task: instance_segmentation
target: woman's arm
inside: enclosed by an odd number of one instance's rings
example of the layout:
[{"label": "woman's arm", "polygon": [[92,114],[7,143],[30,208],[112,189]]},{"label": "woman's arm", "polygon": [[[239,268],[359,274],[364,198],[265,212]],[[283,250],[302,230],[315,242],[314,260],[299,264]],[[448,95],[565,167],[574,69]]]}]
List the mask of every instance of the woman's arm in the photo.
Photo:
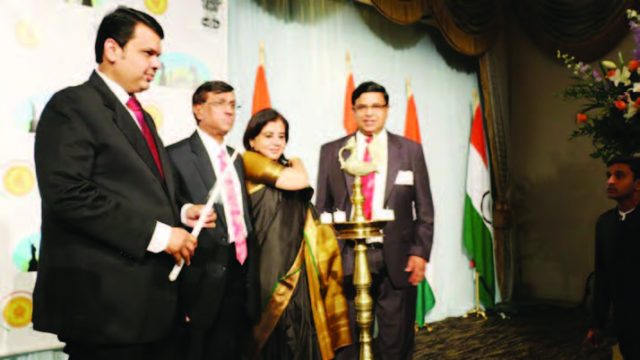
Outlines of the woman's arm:
[{"label": "woman's arm", "polygon": [[309,187],[310,185],[307,172],[302,162],[299,158],[294,158],[290,160],[290,166],[282,170],[275,184],[275,187],[280,189],[287,190],[300,190]]}]

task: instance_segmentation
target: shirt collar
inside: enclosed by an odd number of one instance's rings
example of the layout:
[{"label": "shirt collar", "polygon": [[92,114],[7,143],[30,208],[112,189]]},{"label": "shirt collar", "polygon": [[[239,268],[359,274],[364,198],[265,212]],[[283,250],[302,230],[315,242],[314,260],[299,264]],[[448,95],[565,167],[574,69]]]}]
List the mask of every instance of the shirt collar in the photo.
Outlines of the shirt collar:
[{"label": "shirt collar", "polygon": [[208,134],[203,130],[198,127],[196,129],[205,147],[210,153],[217,154],[222,150],[220,149],[226,149],[226,139],[222,143],[218,143],[213,137]]},{"label": "shirt collar", "polygon": [[634,207],[629,210],[625,211],[623,211],[618,208],[618,214],[620,215],[620,219],[621,221],[625,221],[627,215],[628,215],[633,212],[636,208],[637,207]]},{"label": "shirt collar", "polygon": [[[387,131],[384,129],[379,132],[380,133],[374,134],[372,135],[374,139],[378,139],[382,141],[386,141],[387,139]],[[359,142],[364,142],[367,137],[367,135],[366,135],[360,131],[357,131],[355,135],[356,137],[356,141]]]},{"label": "shirt collar", "polygon": [[129,99],[131,95],[126,92],[123,87],[107,76],[107,75],[96,69],[96,73],[100,76],[107,86],[121,103],[126,106],[126,104]]}]

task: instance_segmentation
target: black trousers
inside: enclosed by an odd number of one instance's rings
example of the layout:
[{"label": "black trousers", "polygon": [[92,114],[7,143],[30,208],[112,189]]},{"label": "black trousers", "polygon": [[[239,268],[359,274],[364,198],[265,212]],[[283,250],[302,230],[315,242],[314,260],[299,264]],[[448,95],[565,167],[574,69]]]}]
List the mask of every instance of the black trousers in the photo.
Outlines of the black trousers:
[{"label": "black trousers", "polygon": [[[384,264],[382,248],[368,248],[367,252],[368,262],[372,278],[372,284],[370,291],[374,301],[374,314],[378,327],[378,335],[374,342],[373,350],[375,359],[388,360],[408,360],[413,358],[415,333],[414,329],[417,291],[415,286],[409,286],[405,288],[396,288],[392,285]],[[342,360],[351,360],[359,358],[358,330],[354,300],[356,293],[353,283],[353,276],[347,276],[344,280],[344,289],[348,302],[350,323],[354,344],[338,351],[335,359]]]},{"label": "black trousers", "polygon": [[210,328],[204,329],[190,327],[187,323],[183,341],[185,345],[180,351],[185,354],[178,359],[199,360],[226,359],[243,359],[243,353],[250,338],[251,332],[250,322],[247,312],[247,269],[239,264],[233,256],[227,269],[227,280],[223,290],[224,295],[221,301],[220,308]]}]

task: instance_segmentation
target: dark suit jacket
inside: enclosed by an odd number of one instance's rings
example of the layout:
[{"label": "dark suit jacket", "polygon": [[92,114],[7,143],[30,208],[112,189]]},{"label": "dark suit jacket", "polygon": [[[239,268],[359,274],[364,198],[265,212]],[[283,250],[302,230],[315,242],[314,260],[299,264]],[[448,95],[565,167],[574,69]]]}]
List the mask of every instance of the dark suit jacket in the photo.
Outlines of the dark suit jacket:
[{"label": "dark suit jacket", "polygon": [[[198,246],[189,266],[184,268],[180,278],[180,297],[181,309],[191,320],[191,326],[206,329],[210,327],[219,310],[220,301],[224,296],[224,287],[228,264],[237,261],[230,250],[234,245],[228,243],[227,223],[222,205],[218,203],[213,206],[217,214],[216,227],[212,229],[204,229],[199,235]],[[207,200],[207,195],[217,180],[205,147],[196,131],[190,137],[168,147],[169,156],[174,166],[180,203],[204,204]],[[257,285],[256,248],[252,228],[242,159],[239,155],[233,163],[241,184],[243,197],[244,217],[248,235],[247,243],[248,255],[245,265],[247,269],[247,284],[249,297],[247,305],[248,316],[254,317],[257,312]],[[233,154],[233,148],[227,147],[229,154]]]},{"label": "dark suit jacket", "polygon": [[[388,132],[388,154],[387,175],[384,200],[384,206],[395,211],[395,221],[388,223],[384,229],[384,241],[383,252],[386,266],[393,285],[397,287],[408,286],[408,273],[404,271],[409,255],[416,255],[428,260],[431,249],[433,233],[433,218],[434,214],[427,170],[421,145]],[[338,209],[350,214],[352,208],[350,199],[354,177],[342,171],[338,161],[338,151],[352,135],[339,139],[321,146],[316,202],[318,212],[332,212]],[[414,186],[394,184],[400,170],[413,172]],[[346,252],[347,248],[343,246],[343,260],[345,264],[345,275],[349,275],[353,272],[352,265],[351,252]],[[348,151],[343,156],[349,156]],[[413,216],[414,207],[416,218]]]},{"label": "dark suit jacket", "polygon": [[637,258],[640,253],[640,208],[636,209],[627,215],[625,221],[621,221],[616,207],[602,214],[599,218],[596,225],[595,270],[594,306],[590,326],[604,329],[608,317],[610,307],[612,307],[613,323],[618,337],[622,336],[629,340],[628,335],[637,342],[640,338],[637,327],[640,320],[640,315],[637,310],[638,299],[640,295],[640,288],[637,274],[638,262]]},{"label": "dark suit jacket", "polygon": [[[174,323],[177,305],[177,287],[167,279],[174,262],[172,257],[165,253],[154,254],[146,251],[157,221],[172,226],[178,224],[179,218],[175,204],[174,185],[170,176],[162,180],[141,132],[128,112],[97,74],[93,73],[88,81],[81,85],[64,89],[54,95],[44,109],[35,136],[35,161],[38,184],[42,200],[42,238],[38,276],[35,287],[33,321],[36,330],[56,333],[66,340],[95,343],[137,343],[155,341],[167,336]],[[144,115],[155,139],[165,174],[171,174],[170,164],[151,118]]]}]

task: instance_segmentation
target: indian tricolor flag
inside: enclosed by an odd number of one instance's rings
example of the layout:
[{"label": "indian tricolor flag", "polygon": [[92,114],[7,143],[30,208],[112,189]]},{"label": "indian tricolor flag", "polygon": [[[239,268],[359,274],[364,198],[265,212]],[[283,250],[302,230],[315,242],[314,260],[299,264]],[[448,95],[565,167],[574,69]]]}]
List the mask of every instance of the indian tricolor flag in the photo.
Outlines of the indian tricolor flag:
[{"label": "indian tricolor flag", "polygon": [[488,154],[486,145],[482,110],[478,99],[475,95],[474,102],[467,170],[466,191],[464,210],[463,241],[465,250],[470,260],[471,267],[476,269],[479,280],[479,295],[481,304],[486,308],[494,306],[495,290],[495,276],[493,246],[491,181],[489,169]]},{"label": "indian tricolor flag", "polygon": [[344,102],[343,117],[343,126],[347,134],[351,134],[355,132],[357,128],[352,107],[351,98],[353,92],[355,87],[351,64],[351,57],[348,51],[346,54],[347,78],[347,82],[345,92]]},{"label": "indian tricolor flag", "polygon": [[261,110],[271,107],[269,94],[266,76],[264,67],[265,61],[264,48],[264,44],[261,42],[259,46],[259,64],[256,73],[252,106],[252,115],[256,113]]},{"label": "indian tricolor flag", "polygon": [[[426,278],[418,285],[417,291],[416,314],[415,322],[418,327],[425,327],[425,318],[428,313],[435,305],[436,300],[430,285]],[[409,139],[418,143],[421,143],[421,137],[419,128],[419,124],[416,106],[414,97],[410,87],[410,83],[407,79],[406,86],[408,99],[405,123],[405,130],[404,134],[405,138]]]}]

